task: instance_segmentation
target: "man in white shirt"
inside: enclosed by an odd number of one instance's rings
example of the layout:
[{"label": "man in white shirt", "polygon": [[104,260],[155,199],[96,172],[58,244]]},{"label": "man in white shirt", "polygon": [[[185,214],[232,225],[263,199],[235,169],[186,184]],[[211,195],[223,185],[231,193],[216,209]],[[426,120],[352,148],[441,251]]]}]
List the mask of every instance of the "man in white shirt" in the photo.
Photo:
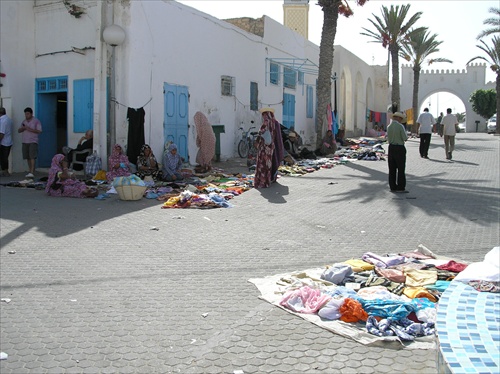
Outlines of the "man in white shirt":
[{"label": "man in white shirt", "polygon": [[452,110],[451,108],[447,108],[447,115],[443,117],[442,123],[443,127],[443,132],[444,138],[446,158],[448,160],[452,160],[452,153],[454,149],[456,130],[456,126],[458,126],[458,121],[455,115],[451,114]]},{"label": "man in white shirt", "polygon": [[417,120],[418,131],[420,138],[420,144],[419,151],[422,158],[428,159],[428,152],[430,144],[433,126],[436,122],[433,116],[429,113],[429,109],[425,108],[423,113],[420,114]]},{"label": "man in white shirt", "polygon": [[8,161],[12,144],[13,144],[12,137],[12,120],[6,115],[6,108],[0,107],[0,165],[2,171],[1,176],[10,176],[8,169]]}]

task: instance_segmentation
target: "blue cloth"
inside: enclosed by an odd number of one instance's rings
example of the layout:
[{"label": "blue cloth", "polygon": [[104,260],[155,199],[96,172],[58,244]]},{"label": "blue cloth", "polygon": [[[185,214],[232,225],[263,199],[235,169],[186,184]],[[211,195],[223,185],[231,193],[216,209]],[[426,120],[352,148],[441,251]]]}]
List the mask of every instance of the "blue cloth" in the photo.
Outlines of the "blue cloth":
[{"label": "blue cloth", "polygon": [[398,320],[407,317],[410,313],[415,311],[415,306],[411,302],[407,302],[400,300],[388,300],[382,299],[366,300],[358,297],[358,300],[367,314],[380,317],[385,318],[392,320]]}]

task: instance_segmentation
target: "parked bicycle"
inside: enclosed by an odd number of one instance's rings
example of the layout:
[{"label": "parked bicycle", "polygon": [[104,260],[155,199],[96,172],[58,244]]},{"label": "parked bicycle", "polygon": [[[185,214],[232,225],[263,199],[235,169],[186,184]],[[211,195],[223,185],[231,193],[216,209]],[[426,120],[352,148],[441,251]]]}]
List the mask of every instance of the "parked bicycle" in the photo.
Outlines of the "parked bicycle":
[{"label": "parked bicycle", "polygon": [[[258,133],[259,132],[252,132],[251,130],[256,128],[255,126],[251,126],[248,131],[245,131],[243,127],[238,128],[242,131],[242,135],[240,140],[238,144],[238,153],[241,158],[248,158],[249,154],[255,148],[254,145],[255,138]],[[252,119],[251,123],[253,124],[254,122]]]}]

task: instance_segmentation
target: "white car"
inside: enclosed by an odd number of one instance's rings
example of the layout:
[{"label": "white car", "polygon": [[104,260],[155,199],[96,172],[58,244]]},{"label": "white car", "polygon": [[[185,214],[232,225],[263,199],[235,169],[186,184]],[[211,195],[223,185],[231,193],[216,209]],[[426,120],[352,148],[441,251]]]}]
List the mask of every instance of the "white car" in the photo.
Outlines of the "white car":
[{"label": "white car", "polygon": [[487,132],[488,134],[497,132],[496,131],[497,122],[496,120],[496,116],[494,116],[490,118],[487,123]]},{"label": "white car", "polygon": [[463,123],[459,123],[458,126],[458,131],[456,132],[463,133],[461,132],[465,133],[466,131],[466,124],[464,121]]}]

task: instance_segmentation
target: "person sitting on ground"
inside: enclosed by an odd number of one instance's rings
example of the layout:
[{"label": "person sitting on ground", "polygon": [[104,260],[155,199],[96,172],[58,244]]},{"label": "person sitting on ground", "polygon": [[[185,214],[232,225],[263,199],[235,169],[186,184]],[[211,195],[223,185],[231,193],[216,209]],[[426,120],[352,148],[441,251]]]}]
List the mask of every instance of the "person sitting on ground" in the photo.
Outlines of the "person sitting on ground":
[{"label": "person sitting on ground", "polygon": [[321,146],[319,151],[321,155],[325,156],[330,154],[334,154],[337,150],[337,145],[335,141],[335,139],[333,135],[332,130],[327,130],[325,137],[323,138]]},{"label": "person sitting on ground", "polygon": [[294,158],[300,158],[299,151],[300,153],[299,148],[297,134],[295,131],[291,130],[288,135],[288,138],[285,140],[284,145],[285,150]]},{"label": "person sitting on ground", "polygon": [[113,148],[112,152],[108,159],[108,171],[106,174],[107,181],[110,183],[117,177],[130,176],[131,174],[130,164],[127,156],[123,152],[123,150],[120,144],[116,144]]},{"label": "person sitting on ground", "polygon": [[291,126],[289,130],[289,136],[291,135],[295,137],[295,141],[296,147],[297,148],[303,145],[303,141],[302,138],[296,130],[295,132],[294,126]]},{"label": "person sitting on ground", "polygon": [[98,190],[89,187],[83,182],[76,179],[73,173],[68,172],[68,165],[64,154],[57,154],[53,157],[49,173],[47,183],[45,190],[49,196],[62,197],[73,197],[77,198],[94,197],[98,196]]},{"label": "person sitting on ground", "polygon": [[159,166],[150,146],[148,144],[144,144],[141,148],[140,153],[137,159],[137,170],[136,175],[143,179],[147,176],[151,176],[154,181],[161,180],[161,170],[159,170]]},{"label": "person sitting on ground", "polygon": [[170,143],[167,150],[164,154],[163,159],[163,167],[162,171],[163,175],[163,180],[168,181],[173,181],[182,180],[183,176],[180,171],[183,161],[182,157],[177,153],[177,145],[173,143]]},{"label": "person sitting on ground", "polygon": [[[83,170],[83,165],[79,164],[71,165],[73,158],[73,153],[89,149],[92,150],[93,148],[93,130],[87,130],[84,136],[80,138],[76,148],[74,149],[66,146],[62,149],[64,154],[66,155],[66,160],[71,167],[75,170]],[[76,160],[81,162],[85,162],[88,155],[82,154],[76,155]]]}]

